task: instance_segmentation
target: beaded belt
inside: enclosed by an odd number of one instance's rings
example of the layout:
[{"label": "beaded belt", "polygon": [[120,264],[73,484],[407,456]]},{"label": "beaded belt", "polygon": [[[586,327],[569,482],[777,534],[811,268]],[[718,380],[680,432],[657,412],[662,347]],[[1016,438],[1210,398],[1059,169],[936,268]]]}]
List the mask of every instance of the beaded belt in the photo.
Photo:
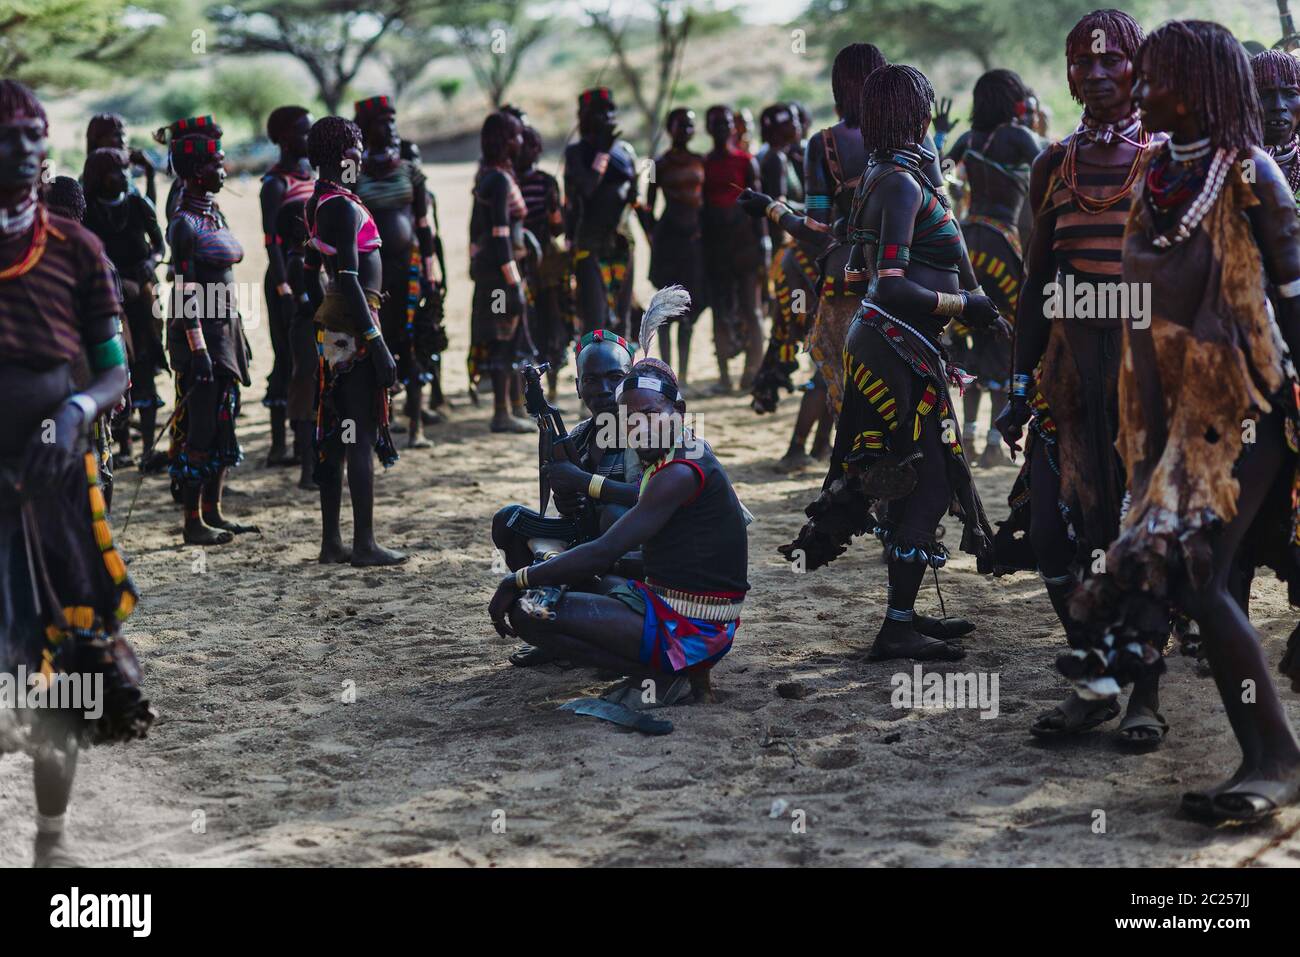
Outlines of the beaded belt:
[{"label": "beaded belt", "polygon": [[701,594],[678,589],[673,589],[647,582],[646,587],[665,602],[672,610],[685,617],[712,622],[728,622],[739,619],[744,600],[743,595],[736,597],[712,594]]}]

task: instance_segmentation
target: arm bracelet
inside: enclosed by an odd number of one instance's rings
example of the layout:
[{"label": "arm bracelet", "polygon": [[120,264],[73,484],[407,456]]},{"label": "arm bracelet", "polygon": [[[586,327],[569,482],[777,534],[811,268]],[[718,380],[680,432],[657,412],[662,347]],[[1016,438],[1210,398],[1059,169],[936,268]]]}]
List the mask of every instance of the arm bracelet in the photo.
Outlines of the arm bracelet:
[{"label": "arm bracelet", "polygon": [[587,494],[591,499],[599,501],[601,490],[606,480],[605,476],[598,473],[592,475],[587,488]]},{"label": "arm bracelet", "polygon": [[959,317],[964,309],[966,301],[964,296],[958,293],[952,293],[936,292],[937,301],[932,313],[936,315],[951,318]]},{"label": "arm bracelet", "polygon": [[68,403],[75,406],[80,409],[83,415],[83,422],[91,422],[97,417],[98,411],[98,405],[92,398],[83,393],[77,393],[69,397]]},{"label": "arm bracelet", "polygon": [[1300,295],[1300,277],[1289,282],[1278,285],[1278,293],[1281,298],[1294,298]]},{"label": "arm bracelet", "polygon": [[1012,376],[1011,396],[1016,397],[1027,397],[1028,391],[1032,383],[1032,375],[1017,373]]},{"label": "arm bracelet", "polygon": [[201,326],[201,324],[186,328],[186,336],[191,352],[206,351],[206,343]]},{"label": "arm bracelet", "polygon": [[790,207],[785,203],[778,199],[769,203],[765,210],[766,217],[772,222],[779,225],[781,217],[786,213],[791,211]]},{"label": "arm bracelet", "polygon": [[515,581],[516,587],[520,590],[525,590],[528,586],[527,576],[528,566],[526,566],[517,570],[515,574]]}]

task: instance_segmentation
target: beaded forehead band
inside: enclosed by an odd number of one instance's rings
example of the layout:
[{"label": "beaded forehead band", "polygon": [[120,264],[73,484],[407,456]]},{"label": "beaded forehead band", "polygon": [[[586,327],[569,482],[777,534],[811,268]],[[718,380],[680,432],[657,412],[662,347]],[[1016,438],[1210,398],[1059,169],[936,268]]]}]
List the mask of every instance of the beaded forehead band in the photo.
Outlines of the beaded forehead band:
[{"label": "beaded forehead band", "polygon": [[676,386],[651,376],[630,375],[621,382],[615,391],[615,401],[620,400],[624,392],[629,389],[639,389],[657,392],[675,402],[681,399],[681,392]]}]

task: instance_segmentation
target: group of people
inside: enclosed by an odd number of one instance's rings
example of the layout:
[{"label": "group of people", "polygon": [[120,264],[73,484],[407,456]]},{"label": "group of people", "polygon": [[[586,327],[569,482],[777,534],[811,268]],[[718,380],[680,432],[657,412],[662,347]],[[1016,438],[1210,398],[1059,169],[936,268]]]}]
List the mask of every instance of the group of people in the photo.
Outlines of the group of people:
[{"label": "group of people", "polygon": [[[741,354],[755,412],[772,412],[806,350],[816,371],[804,390],[785,466],[828,458],[828,473],[797,537],[780,551],[812,572],[870,533],[883,548],[890,589],[870,660],[959,661],[970,621],[916,611],[922,581],[949,561],[940,523],[953,514],[980,572],[1038,571],[1067,640],[1056,666],[1075,689],[1029,729],[1044,738],[1082,733],[1120,716],[1119,740],[1136,748],[1158,747],[1168,731],[1157,693],[1170,635],[1209,665],[1244,755],[1240,768],[1219,785],[1184,795],[1183,811],[1206,821],[1257,821],[1300,796],[1300,750],[1247,612],[1255,569],[1272,567],[1300,606],[1300,387],[1291,358],[1300,347],[1300,59],[1276,50],[1253,57],[1219,24],[1174,20],[1148,35],[1122,10],[1096,10],[1065,38],[1066,80],[1083,113],[1068,137],[1047,143],[1038,100],[1013,71],[991,70],[976,83],[970,128],[940,160],[952,124],[924,74],[861,42],[839,51],[830,75],[838,121],[814,134],[799,104],[775,104],[761,112],[762,151],[750,154],[744,114],[720,105],[706,111],[707,155],[690,151],[696,115],[674,109],[645,204],[638,202],[636,161],[607,88],[580,94],[577,140],[565,148],[562,182],[538,168],[543,142],[519,109],[505,107],[484,120],[470,222],[471,390],[491,384],[494,432],[541,431],[549,444],[540,509],[510,505],[495,516],[491,535],[510,567],[488,607],[495,628],[529,643],[510,660],[521,667],[557,659],[668,682],[662,701],[711,697],[710,670],[732,648],[748,590],[747,513],[711,446],[685,422],[691,323],[711,309],[721,388],[730,389],[727,361]],[[0,84],[0,389],[9,414],[0,426],[0,666],[9,674],[102,674],[109,691],[102,716],[44,712],[24,736],[0,721],[0,751],[22,741],[36,758],[37,862],[58,863],[78,744],[141,738],[154,718],[121,628],[138,597],[109,530],[112,464],[133,459],[132,412],[141,436],[140,468],[168,467],[190,545],[215,545],[249,530],[221,510],[226,473],[244,457],[235,428],[251,362],[232,271],[245,252],[215,201],[227,175],[219,125],[210,115],[181,119],[159,131],[175,180],[158,223],[153,169],[113,115],[91,121],[83,177],[42,183],[49,121],[32,91],[9,79]],[[320,489],[321,561],[386,566],[406,559],[374,538],[374,459],[396,461],[395,431],[420,448],[439,401],[446,275],[433,202],[414,147],[398,135],[391,99],[357,101],[353,120],[282,106],[267,121],[280,156],[261,181],[272,363],[270,465],[298,465],[303,487]],[[1004,401],[984,448],[1024,450],[1024,461],[995,535],[970,466],[979,389]],[[549,363],[549,392],[574,340],[577,396],[592,415],[566,432],[525,360]],[[650,238],[653,297],[642,310],[632,298],[633,215]],[[170,369],[176,385],[167,452],[157,449],[158,373]],[[345,466],[355,523],[350,547],[339,531]],[[1300,684],[1300,626],[1280,668]],[[157,270],[165,259],[175,293],[159,305]],[[966,429],[958,434],[952,389],[963,395]],[[391,421],[391,398],[405,392],[403,423]],[[761,311],[765,300],[773,321],[765,349]]]},{"label": "group of people", "polygon": [[[754,382],[754,410],[770,411],[805,349],[815,365],[786,458],[803,465],[808,434],[829,448],[829,470],[798,537],[779,551],[808,571],[827,565],[867,533],[883,546],[890,588],[869,660],[959,661],[971,621],[919,614],[914,605],[924,577],[949,561],[940,522],[955,515],[979,572],[1038,571],[1067,642],[1055,665],[1074,690],[1028,729],[1041,738],[1081,734],[1119,717],[1118,742],[1137,751],[1159,747],[1169,730],[1157,693],[1170,636],[1212,672],[1244,758],[1224,782],[1183,795],[1182,812],[1204,822],[1256,822],[1300,797],[1300,750],[1247,611],[1255,569],[1272,567],[1300,606],[1300,390],[1292,357],[1300,346],[1300,148],[1300,59],[1279,50],[1250,55],[1227,29],[1207,21],[1172,21],[1147,36],[1129,14],[1108,8],[1085,15],[1066,38],[1066,80],[1083,113],[1073,133],[1048,143],[1037,98],[1011,70],[991,70],[977,82],[970,128],[947,152],[957,175],[943,175],[941,141],[952,128],[942,105],[935,142],[935,94],[925,75],[862,43],[840,50],[831,73],[839,122],[806,140],[801,178],[790,171],[795,109],[765,111],[763,131],[774,133],[757,178],[726,144],[727,115],[709,112],[717,163],[735,162],[736,206],[769,226],[776,290],[771,340]],[[586,665],[680,681],[707,697],[710,669],[731,646],[747,589],[743,505],[721,491],[724,475],[706,441],[682,427],[683,394],[666,361],[634,358],[652,342],[653,327],[630,343],[609,329],[589,332],[578,355],[578,394],[594,416],[573,430],[578,453],[546,466],[558,517],[513,505],[497,513],[492,536],[512,567],[488,609],[498,631],[530,642],[510,660],[521,667],[560,657]],[[1025,457],[995,534],[969,464],[979,389],[1003,404],[987,436],[984,465],[1001,460],[1000,442]],[[677,110],[668,121],[675,145],[656,163],[656,188],[706,194],[707,167],[687,152],[691,115]],[[651,272],[662,297],[698,276],[671,204],[653,233],[672,235],[672,273]],[[655,414],[672,422],[668,440],[633,441],[632,426]],[[1295,628],[1278,669],[1300,688],[1300,625]],[[595,423],[617,411],[627,419],[624,441],[600,444]],[[703,286],[715,310],[715,284],[730,273],[704,255]],[[952,388],[964,396],[966,429],[957,432]]]}]

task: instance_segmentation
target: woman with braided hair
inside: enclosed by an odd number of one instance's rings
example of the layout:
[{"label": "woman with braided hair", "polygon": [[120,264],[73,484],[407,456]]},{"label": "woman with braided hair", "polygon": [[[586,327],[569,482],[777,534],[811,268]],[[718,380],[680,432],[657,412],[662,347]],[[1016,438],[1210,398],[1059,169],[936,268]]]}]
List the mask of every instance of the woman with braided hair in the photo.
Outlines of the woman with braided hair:
[{"label": "woman with braided hair", "polygon": [[935,97],[926,76],[909,66],[891,65],[876,69],[863,85],[860,118],[863,140],[872,146],[865,174],[855,193],[845,235],[851,246],[846,274],[861,277],[874,260],[874,276],[845,340],[843,352],[845,395],[823,493],[807,510],[810,520],[781,554],[810,570],[830,562],[845,550],[852,537],[875,529],[885,543],[890,594],[884,622],[869,653],[869,659],[959,660],[965,653],[954,641],[974,628],[968,621],[917,616],[913,606],[926,570],[944,565],[948,554],[935,535],[945,514],[956,514],[964,525],[961,549],[976,555],[981,571],[990,564],[992,535],[953,425],[949,386],[962,384],[961,372],[950,365],[939,339],[949,320],[959,318],[976,329],[1007,329],[993,301],[978,289],[965,269],[961,232],[938,186],[929,176],[923,147]]},{"label": "woman with braided hair", "polygon": [[[154,384],[157,374],[168,371],[156,298],[156,268],[164,253],[164,240],[152,202],[144,196],[130,189],[130,156],[124,149],[98,148],[87,156],[82,174],[86,205],[84,224],[101,239],[118,275],[123,295],[123,317],[131,374],[130,407],[138,413],[143,450],[141,468],[161,467],[154,449],[157,410],[164,404]],[[119,434],[123,460],[130,462],[132,455],[129,420],[124,422]]]},{"label": "woman with braided hair", "polygon": [[398,380],[404,385],[407,426],[406,448],[429,448],[433,443],[422,435],[421,396],[424,382],[433,378],[425,365],[431,357],[420,355],[416,343],[427,341],[426,330],[416,328],[428,313],[420,307],[421,300],[435,296],[435,244],[426,179],[418,161],[404,158],[396,126],[396,111],[389,97],[379,96],[355,102],[355,120],[366,146],[355,191],[374,217],[382,239],[384,299],[380,309],[384,338],[398,364]]},{"label": "woman with braided hair", "polygon": [[170,470],[173,480],[181,486],[184,512],[184,540],[187,544],[214,545],[229,542],[235,534],[258,531],[256,527],[227,520],[221,509],[226,473],[244,459],[236,431],[241,386],[250,386],[249,361],[234,285],[233,266],[243,259],[243,247],[232,233],[214,198],[226,180],[219,125],[205,124],[217,136],[195,133],[174,136],[169,147],[170,164],[182,185],[167,237],[176,282],[168,325],[168,346],[181,403]]},{"label": "woman with braided hair", "polygon": [[[386,468],[399,458],[389,432],[389,390],[397,378],[396,364],[384,340],[379,315],[382,276],[381,239],[376,222],[360,198],[342,183],[352,179],[361,160],[364,142],[357,126],[341,116],[326,116],[314,123],[308,135],[308,157],[319,176],[304,213],[310,247],[306,261],[306,287],[315,305],[320,372],[315,441],[317,464],[313,475],[320,487],[322,522],[321,564],[350,563],[355,566],[388,566],[406,561],[406,554],[379,546],[374,536],[374,454]],[[343,546],[340,524],[343,474],[346,465],[353,516],[353,547]],[[324,291],[316,274],[324,266],[327,282]]]},{"label": "woman with braided hair", "polygon": [[[1014,321],[1023,273],[1022,237],[1018,225],[1027,194],[1030,166],[1043,147],[1036,135],[1017,121],[1026,111],[1028,92],[1017,73],[998,68],[983,74],[975,84],[971,129],[956,140],[947,158],[964,167],[969,205],[961,225],[975,275],[1010,323]],[[980,398],[987,391],[994,400],[1007,392],[1011,370],[1011,344],[1007,338],[980,334],[955,321],[949,329],[951,361],[976,377],[963,394],[963,443],[973,456]],[[990,410],[990,425],[979,465],[985,467],[1006,462],[999,433],[991,427],[991,418],[998,411],[996,406]]]},{"label": "woman with braided hair", "polygon": [[308,455],[309,446],[302,444],[296,433],[293,454],[289,452],[286,434],[290,385],[293,376],[294,352],[291,330],[298,301],[288,277],[288,251],[283,245],[277,223],[281,208],[287,204],[298,204],[299,210],[314,190],[314,174],[306,155],[308,134],[313,119],[305,107],[280,106],[270,113],[266,126],[268,139],[280,148],[277,162],[263,175],[259,198],[268,264],[264,285],[269,318],[269,330],[274,359],[263,403],[270,410],[271,444],[266,461],[267,466],[300,464],[301,456]]},{"label": "woman with braided hair", "polygon": [[[1268,671],[1259,635],[1246,614],[1250,567],[1268,564],[1288,583],[1291,604],[1300,605],[1300,389],[1291,357],[1300,354],[1300,230],[1291,186],[1261,144],[1260,112],[1249,62],[1241,45],[1225,27],[1207,21],[1171,21],[1148,35],[1137,53],[1134,90],[1145,129],[1169,134],[1143,160],[1138,194],[1123,237],[1123,279],[1151,287],[1149,321],[1124,325],[1119,380],[1119,449],[1127,470],[1129,498],[1118,536],[1106,552],[1105,572],[1085,582],[1070,608],[1088,627],[1083,645],[1057,661],[1061,671],[1092,697],[1114,695],[1122,684],[1162,672],[1170,617],[1180,612],[1193,617],[1226,713],[1242,751],[1242,763],[1226,782],[1184,795],[1183,812],[1210,822],[1258,822],[1300,797],[1300,746]],[[1293,682],[1300,678],[1298,628],[1282,666]]]},{"label": "woman with braided hair", "polygon": [[1300,200],[1300,136],[1296,133],[1300,125],[1300,61],[1293,54],[1279,50],[1268,50],[1257,54],[1250,59],[1262,113],[1261,117],[1264,145],[1286,177],[1293,196]]},{"label": "woman with braided hair", "polygon": [[470,272],[475,284],[472,305],[469,368],[471,390],[485,373],[491,378],[495,408],[490,427],[493,432],[532,433],[537,426],[524,415],[521,378],[513,370],[520,324],[527,312],[526,294],[520,264],[526,256],[522,227],[528,209],[514,176],[514,162],[522,145],[523,127],[515,117],[505,112],[490,113],[480,130],[481,158],[473,189],[473,205],[470,221]]},{"label": "woman with braided hair", "polygon": [[156,204],[155,167],[142,150],[129,148],[127,141],[125,121],[121,115],[110,113],[101,113],[92,117],[87,126],[86,141],[87,157],[98,149],[127,150],[129,159],[128,192],[135,194],[139,193],[132,181],[135,176],[144,175],[146,183],[145,196],[151,205]]},{"label": "woman with braided hair", "polygon": [[[1100,309],[1078,310],[1061,308],[1069,290],[1104,291],[1120,280],[1123,236],[1144,152],[1153,136],[1143,131],[1132,91],[1134,64],[1143,33],[1131,16],[1119,10],[1098,10],[1080,19],[1065,43],[1069,88],[1084,110],[1078,129],[1040,154],[1031,169],[1029,199],[1037,213],[1025,264],[1025,290],[1017,309],[1011,393],[994,424],[1014,452],[1028,425],[1024,464],[1010,495],[1011,516],[998,530],[999,567],[1037,569],[1071,646],[1079,644],[1083,636],[1067,605],[1073,591],[1117,533],[1125,482],[1114,444],[1118,428],[1118,378],[1124,316],[1105,314],[1116,297],[1096,296]],[[1029,730],[1039,737],[1079,734],[1119,716],[1118,701],[1085,699],[1072,692],[1062,703],[1039,715]],[[1158,686],[1154,675],[1136,685],[1118,734],[1121,744],[1138,750],[1158,746],[1168,729],[1158,709]]]}]

